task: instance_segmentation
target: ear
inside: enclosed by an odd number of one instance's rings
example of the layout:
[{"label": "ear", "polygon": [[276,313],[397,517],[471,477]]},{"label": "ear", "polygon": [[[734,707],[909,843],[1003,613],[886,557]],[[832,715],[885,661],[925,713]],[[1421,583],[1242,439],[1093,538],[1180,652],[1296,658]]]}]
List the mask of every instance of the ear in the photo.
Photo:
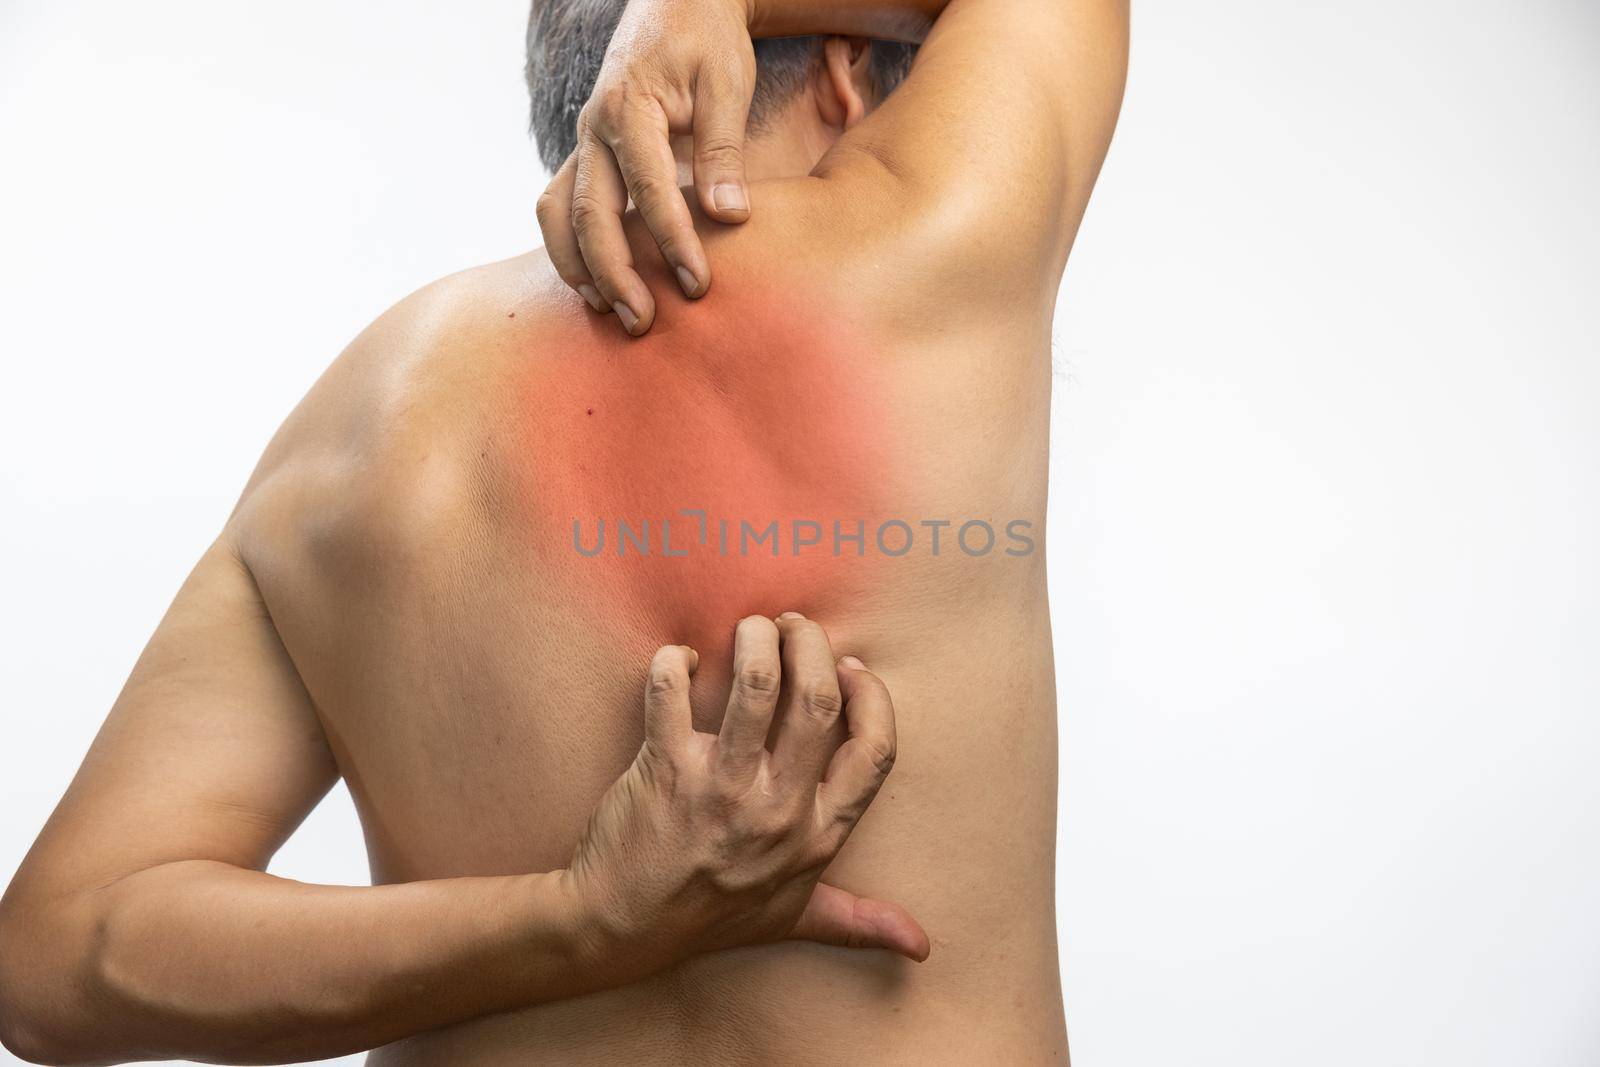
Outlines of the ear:
[{"label": "ear", "polygon": [[867,111],[867,100],[872,91],[870,69],[871,50],[869,41],[865,38],[833,36],[824,40],[822,60],[814,86],[820,116],[828,124],[842,131],[850,129],[864,117]]}]

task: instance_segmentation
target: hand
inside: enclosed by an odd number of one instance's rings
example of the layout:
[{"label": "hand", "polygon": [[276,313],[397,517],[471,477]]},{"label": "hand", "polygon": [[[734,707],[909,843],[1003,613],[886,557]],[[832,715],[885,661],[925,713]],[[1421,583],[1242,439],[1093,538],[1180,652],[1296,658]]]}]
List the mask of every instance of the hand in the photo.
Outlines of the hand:
[{"label": "hand", "polygon": [[[720,735],[701,733],[692,727],[688,687],[699,657],[687,647],[663,647],[651,662],[645,702],[646,739],[634,763],[601,799],[567,872],[578,908],[595,942],[594,963],[606,983],[630,981],[698,953],[789,938],[857,948],[883,948],[921,962],[931,951],[927,936],[914,919],[899,906],[856,896],[818,881],[882,785],[895,759],[895,732],[891,700],[883,682],[850,656],[835,662],[826,634],[817,624],[790,612],[777,620],[748,617],[737,626],[733,685]],[[779,738],[771,751],[765,745],[776,714]],[[848,726],[848,740],[836,746],[840,715]]]},{"label": "hand", "polygon": [[742,152],[755,75],[747,0],[630,0],[612,37],[592,96],[579,117],[577,146],[539,200],[537,215],[548,253],[559,275],[599,312],[615,311],[627,332],[637,337],[651,328],[655,299],[635,268],[621,219],[631,198],[687,297],[703,296],[711,280],[709,265],[681,189],[669,138],[676,133],[694,136],[693,181],[701,208],[712,220],[740,224],[750,215]]}]

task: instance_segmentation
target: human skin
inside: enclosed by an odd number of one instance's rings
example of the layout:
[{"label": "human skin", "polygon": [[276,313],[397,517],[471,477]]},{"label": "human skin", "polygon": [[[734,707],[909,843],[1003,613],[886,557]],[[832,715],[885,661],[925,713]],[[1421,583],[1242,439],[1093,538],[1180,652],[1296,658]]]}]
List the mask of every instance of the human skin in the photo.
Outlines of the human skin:
[{"label": "human skin", "polygon": [[[639,215],[618,218],[639,282],[652,290],[643,339],[580,303],[542,252],[456,275],[412,296],[374,323],[335,364],[278,433],[222,536],[187,584],[63,804],[8,892],[0,919],[0,992],[63,1014],[60,1032],[104,1041],[80,1061],[158,1054],[261,1061],[321,1055],[387,1040],[377,1064],[575,1062],[1046,1062],[1066,1059],[1053,914],[1055,711],[1042,545],[1050,383],[1050,319],[1061,271],[1113,127],[1124,64],[1126,9],[1110,1],[957,0],[941,13],[909,82],[873,111],[850,43],[833,42],[815,84],[745,152],[749,220],[730,228],[692,214],[711,279],[688,301]],[[644,958],[659,969],[583,995],[551,1000],[567,973],[555,907],[521,915],[502,892],[578,866],[593,811],[641,752],[644,665],[660,645],[695,644],[702,654],[690,693],[694,728],[718,731],[733,669],[733,619],[792,609],[826,626],[836,653],[859,656],[894,692],[900,757],[893,777],[823,877],[842,892],[904,904],[933,938],[930,960],[758,937],[759,944],[666,962],[648,941],[611,947],[602,960]],[[562,547],[573,520],[703,505],[765,517],[1027,520],[1039,545],[1028,555],[866,557],[590,559]],[[375,888],[302,887],[260,874],[271,854],[339,774],[347,780],[366,832]],[[130,1011],[175,1010],[188,1027],[96,1033],[99,1006],[73,998],[87,972],[123,992]],[[114,968],[82,969],[108,941],[122,947]],[[815,32],[872,30],[822,21]]]},{"label": "human skin", "polygon": [[[520,423],[514,448],[500,449],[525,497],[516,507],[542,517],[525,531],[531,552],[552,572],[567,570],[589,590],[582,610],[595,613],[597,626],[629,614],[698,648],[719,649],[729,620],[788,601],[803,607],[826,595],[834,600],[867,598],[902,561],[878,552],[875,534],[904,498],[894,492],[889,473],[909,474],[917,459],[905,446],[906,421],[892,403],[893,387],[870,336],[838,311],[822,316],[793,288],[772,292],[748,281],[708,294],[689,318],[676,319],[634,345],[616,346],[613,323],[588,316],[580,351],[604,353],[598,358],[538,361],[521,369],[507,395],[524,399],[532,415]],[[538,324],[530,347],[554,350],[573,345],[569,322]]]},{"label": "human skin", "polygon": [[[892,704],[884,685],[853,656],[836,659],[822,627],[794,612],[740,621],[733,646],[734,682],[716,733],[694,729],[689,694],[700,658],[687,646],[663,646],[651,659],[644,685],[643,742],[631,765],[600,798],[565,867],[540,873],[458,876],[369,889],[301,885],[264,874],[243,855],[267,840],[228,824],[210,804],[248,820],[268,783],[247,777],[289,770],[278,749],[322,740],[251,700],[268,664],[229,645],[268,637],[259,608],[230,619],[228,579],[208,572],[229,562],[204,559],[142,659],[91,756],[0,906],[0,999],[7,1047],[42,1063],[90,1063],[173,1057],[239,1062],[284,1062],[356,1051],[464,1019],[633,982],[695,954],[792,937],[926,959],[927,936],[904,910],[817,883],[889,773],[896,751]],[[185,782],[138,790],[138,776],[187,770]],[[230,714],[207,713],[207,699],[237,700]],[[223,632],[197,641],[195,626]]]}]

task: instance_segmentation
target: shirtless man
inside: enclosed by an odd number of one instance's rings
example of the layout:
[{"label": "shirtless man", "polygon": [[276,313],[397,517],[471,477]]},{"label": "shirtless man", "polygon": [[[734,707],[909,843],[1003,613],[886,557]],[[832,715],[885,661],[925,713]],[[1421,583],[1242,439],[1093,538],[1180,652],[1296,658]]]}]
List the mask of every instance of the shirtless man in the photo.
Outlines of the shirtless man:
[{"label": "shirtless man", "polygon": [[[1056,729],[1043,548],[1052,310],[1064,263],[1114,126],[1125,66],[1124,0],[631,0],[579,129],[578,150],[540,205],[550,250],[470,271],[425,288],[379,318],[330,369],[272,441],[227,526],[178,595],[61,804],[0,903],[0,1035],[21,1054],[54,1063],[168,1057],[268,1063],[373,1048],[376,1064],[815,1062],[1017,1063],[1066,1061],[1053,906]],[[262,874],[270,855],[341,774],[365,826],[373,888],[308,887]],[[741,125],[754,77],[750,38],[827,34],[763,101],[747,142]],[[889,97],[871,37],[922,40],[912,72]],[[670,133],[700,210],[663,182]],[[900,762],[863,820],[896,747]]]}]

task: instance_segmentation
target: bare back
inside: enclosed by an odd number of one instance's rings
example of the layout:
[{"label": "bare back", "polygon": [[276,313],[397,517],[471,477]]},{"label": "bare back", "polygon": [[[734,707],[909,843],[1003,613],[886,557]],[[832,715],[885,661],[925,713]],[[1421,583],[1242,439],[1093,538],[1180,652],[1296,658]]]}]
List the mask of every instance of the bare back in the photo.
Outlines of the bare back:
[{"label": "bare back", "polygon": [[[1050,334],[1061,275],[1107,148],[1126,71],[1126,0],[929,0],[911,12],[931,22],[906,80],[867,113],[867,50],[830,36],[808,90],[763,134],[764,178],[749,184],[749,219],[734,227],[679,217],[685,245],[662,237],[660,208],[683,215],[670,175],[581,196],[582,161],[600,151],[591,137],[539,200],[548,250],[445,278],[386,312],[348,348],[283,425],[217,540],[194,568],[139,660],[70,787],[0,902],[0,1001],[17,1008],[0,1037],[41,1059],[106,1061],[164,1054],[276,1063],[372,1048],[378,1064],[1066,1062],[1054,921],[1055,706],[1044,558]],[[598,869],[591,839],[664,749],[643,745],[647,664],[656,649],[690,658],[651,678],[651,721],[716,729],[740,617],[804,612],[811,664],[830,661],[842,689],[860,802],[833,806],[826,845],[762,866],[774,851],[753,813],[742,829],[685,811],[653,826],[645,853],[619,847]],[[878,34],[877,4],[631,4],[633,45],[614,54],[655,65],[674,86],[661,99],[710,91],[755,36]],[[264,872],[271,856],[341,774],[359,808],[376,888],[289,883]],[[701,923],[655,960],[683,901],[679,873],[737,864],[755,872],[754,890],[776,897],[771,871],[791,871],[782,910],[733,937],[739,921],[715,892]],[[659,166],[673,152],[628,73],[612,77],[606,113],[644,123],[628,143]],[[776,699],[776,668],[743,660],[733,722],[777,722],[774,759],[797,719],[747,718],[753,690]],[[803,723],[812,757],[839,730],[841,697],[814,687]],[[608,939],[608,911],[621,883],[655,899]],[[675,293],[673,257],[702,246],[688,302]],[[742,797],[792,831],[765,784]],[[696,788],[655,776],[667,805]],[[803,926],[825,887],[828,928]],[[680,20],[679,34],[662,34],[646,15]],[[806,832],[831,782],[818,780]]]},{"label": "bare back", "polygon": [[825,624],[838,649],[871,662],[895,694],[902,750],[896,773],[826,877],[853,892],[892,896],[922,918],[935,946],[928,964],[795,942],[703,956],[632,986],[486,1019],[392,1045],[374,1054],[377,1063],[823,1062],[866,1053],[880,1062],[1046,1062],[1066,1059],[1052,906],[1056,739],[1043,538],[1049,403],[1048,316],[921,330],[852,299],[848,274],[821,281],[784,267],[754,224],[710,250],[734,267],[703,301],[663,306],[650,336],[632,342],[571,297],[540,252],[456,276],[415,295],[375,324],[332,369],[280,433],[241,509],[241,552],[312,699],[359,810],[378,883],[563,867],[596,800],[639,749],[644,665],[658,644],[687,642],[703,654],[694,689],[696,722],[714,729],[724,699],[734,623],[743,614],[799,610]]}]

